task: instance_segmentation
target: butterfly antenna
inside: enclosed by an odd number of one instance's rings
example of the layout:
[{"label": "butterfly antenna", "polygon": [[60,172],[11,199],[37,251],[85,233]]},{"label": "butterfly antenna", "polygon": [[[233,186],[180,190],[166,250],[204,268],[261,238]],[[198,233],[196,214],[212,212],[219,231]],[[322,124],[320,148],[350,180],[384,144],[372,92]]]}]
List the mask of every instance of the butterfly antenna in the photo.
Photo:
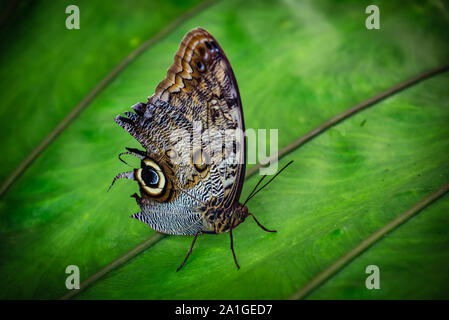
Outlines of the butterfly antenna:
[{"label": "butterfly antenna", "polygon": [[293,160],[289,162],[280,170],[267,182],[261,187],[256,191],[254,191],[263,180],[266,176],[265,174],[259,181],[256,186],[246,200],[243,205],[244,205],[260,191],[266,187],[269,184],[284,170],[292,163],[293,163]]},{"label": "butterfly antenna", "polygon": [[249,195],[245,201],[243,205],[244,205],[248,202],[249,198],[251,198],[253,194],[257,188],[266,177],[266,175],[264,175],[258,182]]}]

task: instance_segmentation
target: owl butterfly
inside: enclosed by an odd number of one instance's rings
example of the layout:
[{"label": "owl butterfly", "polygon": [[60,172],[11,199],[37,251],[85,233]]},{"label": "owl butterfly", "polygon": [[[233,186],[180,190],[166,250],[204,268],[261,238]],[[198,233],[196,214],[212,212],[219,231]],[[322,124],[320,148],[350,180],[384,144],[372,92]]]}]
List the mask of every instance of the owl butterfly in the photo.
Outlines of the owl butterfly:
[{"label": "owl butterfly", "polygon": [[204,234],[217,234],[229,231],[233,256],[237,268],[239,268],[233,247],[232,230],[250,215],[264,231],[275,232],[262,226],[248,210],[246,202],[265,186],[256,191],[262,180],[256,186],[245,203],[241,204],[239,200],[243,185],[245,170],[245,155],[244,122],[240,96],[235,77],[229,62],[222,49],[214,38],[205,29],[197,28],[186,34],[175,56],[173,65],[168,69],[167,76],[157,87],[153,96],[149,98],[147,103],[138,103],[131,108],[135,111],[116,116],[115,121],[126,130],[141,144],[145,151],[129,148],[119,155],[120,161],[122,155],[129,154],[141,159],[141,166],[133,171],[120,173],[114,178],[111,187],[117,179],[124,178],[137,181],[139,185],[140,195],[132,195],[142,211],[131,216],[145,223],[158,232],[175,235],[194,235],[193,241],[185,259],[177,270],[178,272],[187,260],[199,235]]}]

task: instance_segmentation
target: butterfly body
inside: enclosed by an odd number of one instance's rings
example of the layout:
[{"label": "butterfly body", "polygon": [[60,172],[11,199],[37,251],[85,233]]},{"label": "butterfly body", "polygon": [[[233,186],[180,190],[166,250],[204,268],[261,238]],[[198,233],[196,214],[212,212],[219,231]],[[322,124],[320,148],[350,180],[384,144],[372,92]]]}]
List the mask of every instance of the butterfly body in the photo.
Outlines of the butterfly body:
[{"label": "butterfly body", "polygon": [[206,209],[205,215],[205,219],[209,224],[209,230],[204,230],[205,232],[218,234],[228,232],[232,225],[232,230],[245,220],[245,218],[249,215],[247,207],[239,203],[235,206],[228,209],[217,208],[215,209]]},{"label": "butterfly body", "polygon": [[237,267],[238,266],[232,243],[232,230],[251,215],[264,230],[269,231],[260,225],[245,205],[239,202],[244,179],[246,146],[243,133],[245,129],[240,96],[234,74],[227,58],[215,39],[205,29],[197,28],[186,34],[175,56],[173,65],[168,69],[166,78],[158,85],[153,96],[145,103],[138,103],[132,107],[134,112],[127,112],[116,117],[115,121],[126,130],[141,144],[145,151],[129,148],[122,154],[130,154],[141,159],[141,166],[131,171],[118,174],[113,181],[122,178],[138,181],[140,195],[133,194],[141,211],[131,216],[145,223],[153,229],[162,233],[176,235],[195,235],[194,240],[185,261],[189,255],[198,235],[205,233],[217,234],[229,231],[231,235],[231,247]]}]

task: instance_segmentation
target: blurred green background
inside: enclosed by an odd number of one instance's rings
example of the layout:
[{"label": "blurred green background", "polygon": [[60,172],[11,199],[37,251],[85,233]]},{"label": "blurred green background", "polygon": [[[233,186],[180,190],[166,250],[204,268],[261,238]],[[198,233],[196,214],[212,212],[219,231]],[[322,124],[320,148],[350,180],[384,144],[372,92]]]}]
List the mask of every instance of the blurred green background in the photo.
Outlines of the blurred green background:
[{"label": "blurred green background", "polygon": [[[2,1],[0,7],[0,78],[1,86],[0,131],[1,138],[0,181],[4,181],[61,122],[117,65],[144,43],[149,44],[89,100],[84,110],[72,120],[0,197],[0,299],[56,299],[66,294],[66,266],[79,265],[82,281],[127,252],[155,233],[144,224],[128,217],[139,209],[130,195],[137,191],[137,184],[121,180],[108,194],[107,189],[116,173],[128,170],[116,157],[126,147],[140,147],[136,141],[112,121],[116,115],[152,95],[170,65],[184,33],[199,25],[213,34],[228,55],[239,85],[247,128],[278,128],[280,149],[333,116],[366,99],[427,70],[449,63],[449,1],[331,1],[260,0],[182,1]],[[235,248],[242,269],[236,270],[229,246],[229,234],[201,236],[181,273],[174,272],[190,247],[191,237],[165,237],[76,296],[80,299],[287,299],[353,247],[449,180],[449,73],[443,73],[412,86],[343,121],[281,159],[280,166],[292,159],[296,162],[248,204],[250,209],[266,227],[279,230],[277,234],[265,233],[249,220],[234,230]],[[449,299],[449,198],[447,194],[380,240],[308,295],[312,299]],[[66,7],[72,3],[80,7],[80,30],[65,29]],[[366,7],[373,3],[380,8],[380,30],[365,29]],[[380,267],[380,290],[367,290],[365,267],[374,264]],[[245,182],[242,199],[246,197],[259,178],[255,175]]]}]

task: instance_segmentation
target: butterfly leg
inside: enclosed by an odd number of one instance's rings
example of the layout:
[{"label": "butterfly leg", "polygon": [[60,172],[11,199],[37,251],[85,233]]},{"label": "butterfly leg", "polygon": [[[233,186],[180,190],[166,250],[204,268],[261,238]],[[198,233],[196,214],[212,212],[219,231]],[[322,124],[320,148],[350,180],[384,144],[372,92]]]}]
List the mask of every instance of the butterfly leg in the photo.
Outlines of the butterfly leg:
[{"label": "butterfly leg", "polygon": [[116,175],[111,184],[109,187],[108,191],[110,190],[116,181],[116,180],[120,179],[124,179],[135,180],[134,177],[134,171],[129,171],[131,172],[123,172]]},{"label": "butterfly leg", "polygon": [[239,270],[240,268],[240,267],[237,261],[237,260],[234,249],[233,244],[232,227],[230,229],[230,247],[232,251],[234,260],[236,265]]},{"label": "butterfly leg", "polygon": [[197,231],[195,235],[192,243],[186,257],[185,258],[181,265],[177,268],[177,272],[181,269],[187,260],[191,253],[194,245],[199,234],[200,236],[201,232],[202,231]]},{"label": "butterfly leg", "polygon": [[251,215],[260,228],[262,228],[264,231],[269,232],[278,232],[275,230],[270,230],[265,227],[256,219],[254,215],[250,213],[249,215]]}]

